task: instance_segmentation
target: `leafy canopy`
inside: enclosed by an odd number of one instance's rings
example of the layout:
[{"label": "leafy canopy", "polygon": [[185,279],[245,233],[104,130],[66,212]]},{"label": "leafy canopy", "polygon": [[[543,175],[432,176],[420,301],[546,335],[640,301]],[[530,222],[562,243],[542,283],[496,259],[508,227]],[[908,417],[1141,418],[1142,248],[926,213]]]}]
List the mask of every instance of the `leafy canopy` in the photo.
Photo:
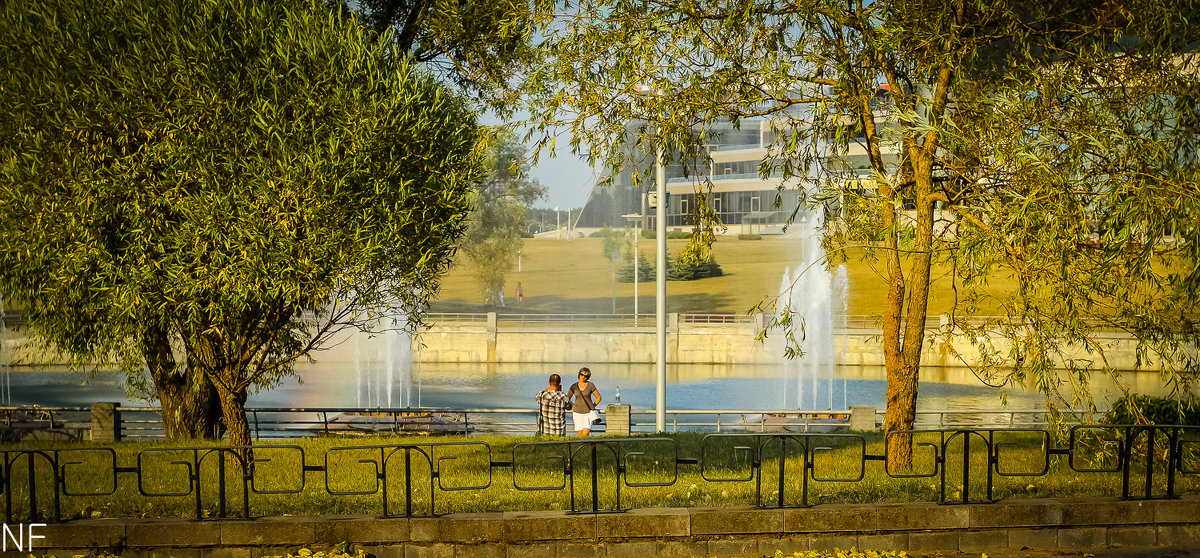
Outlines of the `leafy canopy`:
[{"label": "leafy canopy", "polygon": [[480,173],[475,119],[464,103],[387,46],[371,41],[354,19],[309,1],[182,0],[58,1],[4,3],[0,17],[0,290],[25,308],[36,331],[54,348],[86,361],[115,355],[129,369],[141,368],[143,342],[155,332],[167,332],[188,365],[223,371],[212,378],[234,392],[289,374],[292,362],[345,325],[367,327],[370,318],[408,310],[410,319],[437,290],[439,277],[465,227],[468,192]]},{"label": "leafy canopy", "polygon": [[[575,136],[574,148],[619,169],[662,145],[668,159],[689,167],[707,160],[706,144],[725,127],[763,126],[769,148],[758,169],[782,188],[798,188],[806,205],[828,211],[826,245],[835,260],[852,248],[882,262],[879,283],[889,294],[880,316],[889,377],[888,429],[904,429],[912,425],[922,348],[931,337],[925,325],[933,262],[953,265],[954,327],[945,331],[948,349],[981,353],[989,366],[979,376],[995,386],[1018,382],[1038,387],[1062,404],[1086,402],[1088,370],[1117,375],[1105,361],[1104,328],[1135,334],[1141,355],[1183,394],[1199,375],[1200,232],[1195,215],[1200,196],[1196,153],[1197,27],[1194,6],[1171,2],[1065,2],[904,0],[873,2],[689,0],[685,2],[582,0],[556,30],[547,63],[530,79],[534,115],[548,131],[567,126]],[[983,297],[998,297],[1007,314],[993,318],[972,315]],[[1005,294],[987,289],[988,277],[1011,274],[1021,287]],[[699,203],[701,229],[717,225],[716,214]],[[977,347],[948,343],[957,339],[986,340]]]}]

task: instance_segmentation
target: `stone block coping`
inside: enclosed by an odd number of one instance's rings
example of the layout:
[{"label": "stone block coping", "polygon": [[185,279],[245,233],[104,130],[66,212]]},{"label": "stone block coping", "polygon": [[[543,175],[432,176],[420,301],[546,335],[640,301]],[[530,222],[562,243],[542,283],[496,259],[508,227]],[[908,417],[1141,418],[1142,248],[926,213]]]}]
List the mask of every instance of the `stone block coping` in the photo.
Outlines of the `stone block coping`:
[{"label": "stone block coping", "polygon": [[901,504],[825,505],[800,509],[722,508],[640,509],[621,514],[571,514],[555,511],[450,514],[433,518],[382,518],[366,516],[295,517],[213,520],[157,519],[103,519],[70,521],[41,527],[34,555],[72,555],[110,551],[129,557],[172,555],[211,558],[230,556],[261,556],[304,548],[321,549],[346,541],[374,556],[429,556],[514,558],[530,556],[630,557],[645,556],[758,556],[783,551],[856,547],[865,550],[904,550],[917,553],[989,552],[1030,549],[1078,552],[1108,548],[1200,548],[1200,496],[1170,500],[1124,501],[1115,498],[1014,500],[993,504],[939,505],[927,503]]}]

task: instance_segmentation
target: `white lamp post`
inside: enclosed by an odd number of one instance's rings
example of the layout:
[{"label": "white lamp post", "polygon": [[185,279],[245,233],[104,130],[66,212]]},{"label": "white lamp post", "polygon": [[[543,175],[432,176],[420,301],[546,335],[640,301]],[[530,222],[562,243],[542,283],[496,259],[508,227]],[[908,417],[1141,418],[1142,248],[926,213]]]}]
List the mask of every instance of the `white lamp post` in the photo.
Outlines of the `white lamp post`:
[{"label": "white lamp post", "polygon": [[638,256],[638,241],[640,237],[640,228],[645,217],[644,214],[626,214],[621,216],[634,224],[635,230],[635,234],[633,240],[633,267],[634,289],[634,324],[636,328],[639,324],[639,294],[640,262]]},{"label": "white lamp post", "polygon": [[[666,195],[664,157],[664,145],[661,137],[656,142],[655,162],[656,190],[655,218],[656,222],[656,395],[655,432],[665,432],[666,350],[666,222]],[[653,88],[639,84],[635,89],[639,93],[654,93]],[[661,128],[656,126],[661,136]]]},{"label": "white lamp post", "polygon": [[665,264],[667,255],[666,244],[666,204],[665,169],[663,163],[663,145],[661,138],[657,144],[655,160],[657,201],[656,206],[656,336],[657,345],[656,366],[656,399],[655,426],[656,432],[665,432],[666,350],[666,268]]}]

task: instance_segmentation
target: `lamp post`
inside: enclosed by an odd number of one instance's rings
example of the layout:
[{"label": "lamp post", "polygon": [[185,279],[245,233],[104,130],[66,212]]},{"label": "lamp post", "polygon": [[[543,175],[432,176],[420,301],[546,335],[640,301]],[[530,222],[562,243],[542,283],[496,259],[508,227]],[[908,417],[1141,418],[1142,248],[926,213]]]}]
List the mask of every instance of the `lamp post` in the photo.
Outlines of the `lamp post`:
[{"label": "lamp post", "polygon": [[655,426],[656,432],[665,432],[666,350],[666,264],[666,207],[665,168],[663,164],[663,144],[661,137],[657,143],[655,159],[656,183],[656,307],[656,339],[657,343],[656,368],[656,399]]},{"label": "lamp post", "polygon": [[[664,157],[664,145],[661,137],[656,141],[655,156],[656,199],[655,208],[656,230],[656,393],[655,432],[665,432],[666,351],[666,222],[666,197]],[[650,94],[656,92],[651,86],[639,85],[634,88],[639,94]],[[656,126],[658,135],[662,136],[661,126]]]},{"label": "lamp post", "polygon": [[633,240],[633,267],[634,289],[634,324],[636,328],[639,324],[639,290],[640,268],[640,261],[638,257],[638,241],[640,237],[640,228],[645,217],[643,214],[625,214],[621,216],[635,225],[635,234]]}]

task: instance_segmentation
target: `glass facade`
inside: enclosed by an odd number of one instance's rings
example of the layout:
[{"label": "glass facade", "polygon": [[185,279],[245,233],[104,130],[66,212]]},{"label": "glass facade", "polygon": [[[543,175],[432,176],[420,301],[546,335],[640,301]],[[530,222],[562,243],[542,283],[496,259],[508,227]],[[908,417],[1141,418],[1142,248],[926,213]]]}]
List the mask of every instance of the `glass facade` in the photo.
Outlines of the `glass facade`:
[{"label": "glass facade", "polygon": [[[730,124],[719,125],[709,129],[714,142],[709,145],[710,161],[667,164],[665,171],[668,189],[672,191],[667,202],[667,227],[691,227],[694,223],[698,196],[696,191],[707,177],[718,191],[705,193],[705,199],[723,225],[779,225],[786,222],[798,205],[798,193],[793,189],[777,190],[779,171],[764,178],[759,171],[767,152],[764,140],[769,143],[772,137],[767,120],[746,120],[736,130]],[[605,226],[622,227],[628,224],[621,214],[647,213],[646,227],[654,227],[654,211],[643,205],[644,194],[653,187],[653,158],[643,153],[630,153],[637,156],[638,163],[614,176],[612,188],[595,188],[578,226],[600,227]],[[633,174],[642,176],[638,189],[634,187]],[[739,150],[752,151],[748,153],[728,153]]]},{"label": "glass facade", "polygon": [[[706,194],[707,201],[723,225],[727,226],[740,225],[775,225],[784,223],[796,208],[799,202],[798,192],[793,189],[779,190],[773,188],[768,189],[710,193]],[[672,227],[690,226],[694,224],[697,193],[670,196],[668,205],[667,226]]]}]

